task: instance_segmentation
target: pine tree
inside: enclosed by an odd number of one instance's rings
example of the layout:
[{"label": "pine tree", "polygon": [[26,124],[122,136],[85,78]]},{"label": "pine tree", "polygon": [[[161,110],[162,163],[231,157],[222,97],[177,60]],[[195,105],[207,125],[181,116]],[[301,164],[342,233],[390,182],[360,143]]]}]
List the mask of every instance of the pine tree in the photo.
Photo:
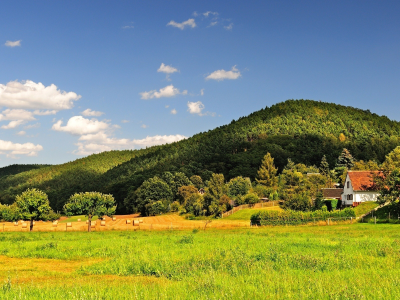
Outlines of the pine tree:
[{"label": "pine tree", "polygon": [[354,165],[354,159],[351,154],[350,151],[345,148],[344,148],[341,154],[338,158],[337,166],[340,167],[345,167],[350,170]]},{"label": "pine tree", "polygon": [[272,187],[276,186],[277,182],[277,176],[276,178],[277,169],[274,165],[274,160],[268,152],[264,157],[262,161],[261,165],[257,173],[257,177],[256,179],[257,183],[268,187]]},{"label": "pine tree", "polygon": [[329,177],[330,175],[329,165],[327,161],[325,154],[322,158],[319,169],[320,173],[324,176]]}]

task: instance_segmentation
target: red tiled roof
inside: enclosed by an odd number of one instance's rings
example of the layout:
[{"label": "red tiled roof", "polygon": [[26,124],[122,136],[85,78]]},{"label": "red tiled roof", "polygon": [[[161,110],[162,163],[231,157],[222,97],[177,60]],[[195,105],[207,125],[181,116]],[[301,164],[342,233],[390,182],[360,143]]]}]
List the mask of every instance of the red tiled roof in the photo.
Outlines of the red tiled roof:
[{"label": "red tiled roof", "polygon": [[379,173],[379,171],[348,171],[349,178],[351,182],[354,191],[376,191],[377,189],[376,185],[374,184],[373,179],[374,175],[380,174]]}]

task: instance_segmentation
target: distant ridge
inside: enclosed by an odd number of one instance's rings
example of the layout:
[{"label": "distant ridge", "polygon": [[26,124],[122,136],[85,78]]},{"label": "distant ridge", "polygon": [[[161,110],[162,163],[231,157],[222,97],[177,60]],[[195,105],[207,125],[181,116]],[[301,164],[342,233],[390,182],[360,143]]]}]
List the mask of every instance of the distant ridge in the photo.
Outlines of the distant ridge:
[{"label": "distant ridge", "polygon": [[303,163],[309,165],[319,165],[324,154],[332,168],[343,148],[347,148],[356,159],[383,161],[386,154],[400,144],[400,123],[364,110],[330,103],[308,100],[287,100],[235,120],[228,124],[175,143],[130,151],[113,151],[96,154],[64,164],[32,170],[0,178],[0,203],[11,203],[17,194],[29,187],[37,187],[47,192],[53,208],[59,210],[72,193],[82,191],[98,191],[112,193],[118,202],[118,212],[124,212],[123,201],[129,189],[135,189],[145,180],[166,171],[180,171],[189,176],[196,174],[207,180],[212,172],[224,174],[226,179],[241,175],[254,178],[262,158],[268,151],[275,159],[275,163],[281,172],[289,157],[296,163]]}]

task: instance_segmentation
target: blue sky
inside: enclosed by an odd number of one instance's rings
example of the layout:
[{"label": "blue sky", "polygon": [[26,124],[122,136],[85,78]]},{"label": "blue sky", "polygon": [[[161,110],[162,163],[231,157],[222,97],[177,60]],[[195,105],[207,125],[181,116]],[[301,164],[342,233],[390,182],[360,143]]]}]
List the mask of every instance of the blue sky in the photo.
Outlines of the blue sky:
[{"label": "blue sky", "polygon": [[214,128],[267,106],[289,99],[314,99],[367,109],[399,121],[400,95],[400,2],[396,1],[99,1],[13,1],[3,0],[0,16],[0,166],[18,163],[63,163],[89,154],[112,149],[134,149],[177,140]]}]

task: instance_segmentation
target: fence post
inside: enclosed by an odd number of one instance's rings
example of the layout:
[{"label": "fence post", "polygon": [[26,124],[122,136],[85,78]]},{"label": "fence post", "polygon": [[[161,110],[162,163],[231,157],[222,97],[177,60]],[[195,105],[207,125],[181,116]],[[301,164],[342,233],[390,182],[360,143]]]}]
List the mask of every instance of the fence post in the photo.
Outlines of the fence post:
[{"label": "fence post", "polygon": [[375,223],[376,226],[376,216],[374,217]]}]

